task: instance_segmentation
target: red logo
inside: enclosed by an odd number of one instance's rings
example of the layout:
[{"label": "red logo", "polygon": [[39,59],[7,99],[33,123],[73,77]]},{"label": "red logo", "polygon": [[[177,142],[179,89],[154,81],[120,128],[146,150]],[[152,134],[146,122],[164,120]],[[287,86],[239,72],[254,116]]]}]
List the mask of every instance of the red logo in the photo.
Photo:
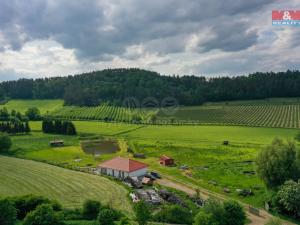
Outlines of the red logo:
[{"label": "red logo", "polygon": [[272,20],[300,20],[300,10],[273,10],[272,13]]}]

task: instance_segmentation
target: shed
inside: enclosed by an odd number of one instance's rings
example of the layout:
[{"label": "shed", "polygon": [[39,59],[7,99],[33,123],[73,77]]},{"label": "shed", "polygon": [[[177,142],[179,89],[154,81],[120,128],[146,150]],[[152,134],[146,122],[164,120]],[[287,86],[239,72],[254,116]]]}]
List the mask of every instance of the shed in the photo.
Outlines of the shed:
[{"label": "shed", "polygon": [[53,140],[55,141],[50,141],[49,143],[51,147],[60,147],[64,146],[64,141],[62,140]]},{"label": "shed", "polygon": [[159,162],[160,164],[166,166],[170,166],[174,165],[174,159],[169,157],[165,155],[164,155],[160,157]]}]

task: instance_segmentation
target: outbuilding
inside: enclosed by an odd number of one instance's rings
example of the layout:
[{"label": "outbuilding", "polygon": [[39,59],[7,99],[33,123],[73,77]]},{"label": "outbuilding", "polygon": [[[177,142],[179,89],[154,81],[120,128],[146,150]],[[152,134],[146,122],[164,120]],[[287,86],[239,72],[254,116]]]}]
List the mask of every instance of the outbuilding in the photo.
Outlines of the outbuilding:
[{"label": "outbuilding", "polygon": [[160,164],[166,166],[170,166],[174,165],[174,159],[169,157],[165,155],[161,156],[159,160]]},{"label": "outbuilding", "polygon": [[49,143],[51,147],[63,147],[64,145],[64,141],[62,140],[52,140],[54,141],[50,141]]},{"label": "outbuilding", "polygon": [[110,160],[104,162],[99,165],[98,168],[99,169],[101,174],[103,174],[115,177],[120,179],[124,179],[128,177],[140,177],[146,175],[148,171],[148,165],[138,161],[127,158],[119,157],[117,157]]}]

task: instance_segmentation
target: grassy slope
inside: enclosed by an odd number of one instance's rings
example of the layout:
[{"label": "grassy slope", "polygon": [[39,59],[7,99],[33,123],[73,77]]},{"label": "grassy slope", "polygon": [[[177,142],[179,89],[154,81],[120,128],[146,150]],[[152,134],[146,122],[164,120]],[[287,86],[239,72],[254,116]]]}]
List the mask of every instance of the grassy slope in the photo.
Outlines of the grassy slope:
[{"label": "grassy slope", "polygon": [[63,106],[63,100],[9,100],[5,105],[1,105],[0,108],[5,107],[10,111],[13,109],[14,109],[22,113],[25,113],[26,110],[31,107],[38,107],[42,114],[46,113],[47,111],[50,112],[58,109]]},{"label": "grassy slope", "polygon": [[85,199],[90,199],[99,200],[105,204],[112,204],[113,206],[126,212],[130,215],[132,215],[132,209],[126,197],[127,193],[126,189],[105,178],[98,176],[68,170],[42,163],[26,160],[8,157],[0,156],[0,175],[1,179],[0,192],[0,196],[6,196],[30,194],[34,194],[46,196],[52,199],[55,199],[62,203],[65,207],[80,207]]}]

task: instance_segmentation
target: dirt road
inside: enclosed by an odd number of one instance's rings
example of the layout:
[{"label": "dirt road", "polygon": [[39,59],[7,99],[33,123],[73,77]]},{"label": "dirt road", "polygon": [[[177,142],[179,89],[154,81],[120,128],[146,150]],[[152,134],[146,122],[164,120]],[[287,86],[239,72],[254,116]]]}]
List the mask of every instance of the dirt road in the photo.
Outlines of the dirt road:
[{"label": "dirt road", "polygon": [[[186,193],[190,195],[194,195],[196,193],[195,191],[196,187],[191,187],[176,180],[165,178],[156,181],[157,184],[168,187],[176,189]],[[273,217],[273,216],[264,210],[260,209],[260,215],[258,216],[253,214],[248,211],[248,205],[242,203],[247,211],[247,217],[251,222],[248,224],[253,225],[264,225],[269,219]],[[204,199],[208,199],[209,197],[213,197],[222,200],[226,200],[226,197],[222,195],[215,193],[213,193],[205,189],[198,187],[196,188],[201,191],[200,192],[200,196]],[[282,221],[284,225],[292,225],[294,224],[286,221]]]}]

